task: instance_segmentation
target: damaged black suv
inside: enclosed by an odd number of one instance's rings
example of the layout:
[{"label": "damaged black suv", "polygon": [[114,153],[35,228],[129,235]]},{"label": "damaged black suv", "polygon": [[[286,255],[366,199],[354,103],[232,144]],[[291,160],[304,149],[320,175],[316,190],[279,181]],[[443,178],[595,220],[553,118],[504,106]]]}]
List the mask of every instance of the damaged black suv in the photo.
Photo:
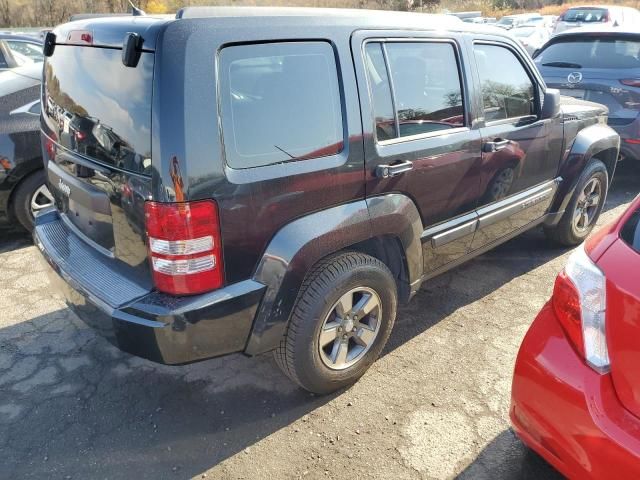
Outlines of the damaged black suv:
[{"label": "damaged black suv", "polygon": [[408,301],[426,280],[539,224],[551,239],[566,245],[578,244],[590,232],[602,209],[618,156],[619,136],[606,125],[607,110],[600,105],[561,97],[546,86],[525,51],[504,32],[458,22],[447,16],[365,11],[261,8],[188,8],[174,18],[120,17],[81,20],[57,27],[46,39],[41,125],[46,172],[56,206],[36,217],[35,240],[71,307],[125,351],[160,363],[181,364],[236,352],[252,355],[273,351],[282,371],[304,388],[323,394],[353,383],[379,356],[393,327],[398,303]]}]

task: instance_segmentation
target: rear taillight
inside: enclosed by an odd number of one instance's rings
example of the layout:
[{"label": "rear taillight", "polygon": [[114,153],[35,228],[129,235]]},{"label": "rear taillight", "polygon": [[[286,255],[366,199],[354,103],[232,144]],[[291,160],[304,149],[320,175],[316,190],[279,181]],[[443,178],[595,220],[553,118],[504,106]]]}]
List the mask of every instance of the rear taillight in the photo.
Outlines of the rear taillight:
[{"label": "rear taillight", "polygon": [[640,79],[636,78],[631,78],[633,79],[623,79],[619,80],[621,84],[632,87],[635,87],[640,88]]},{"label": "rear taillight", "polygon": [[149,201],[145,202],[145,215],[148,245],[155,286],[160,291],[174,295],[187,295],[201,293],[219,288],[223,285],[224,276],[218,210],[215,202],[208,200],[180,203],[161,203]]},{"label": "rear taillight", "polygon": [[571,342],[577,351],[591,367],[602,373],[609,370],[609,359],[606,338],[605,322],[606,318],[606,280],[604,274],[591,260],[581,247],[572,253],[563,272],[559,274],[556,280],[552,300],[552,304],[556,315]]}]

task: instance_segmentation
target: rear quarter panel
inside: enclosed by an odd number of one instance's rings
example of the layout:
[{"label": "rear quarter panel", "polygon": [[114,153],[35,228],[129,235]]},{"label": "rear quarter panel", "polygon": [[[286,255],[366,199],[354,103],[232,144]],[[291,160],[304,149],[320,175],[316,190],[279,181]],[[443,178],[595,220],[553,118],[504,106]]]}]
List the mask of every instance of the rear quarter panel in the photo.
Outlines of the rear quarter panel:
[{"label": "rear quarter panel", "polygon": [[[230,18],[212,28],[211,19],[190,19],[172,23],[158,36],[154,88],[153,130],[154,198],[163,201],[176,201],[176,176],[171,175],[172,165],[177,163],[184,200],[215,198],[219,207],[223,241],[226,283],[230,284],[251,277],[269,240],[279,229],[294,219],[316,211],[364,197],[364,164],[359,105],[349,45],[350,31],[340,27],[320,28],[312,25],[304,29],[280,28],[281,19],[273,18],[266,27],[247,28],[242,19]],[[338,155],[241,170],[228,168],[224,160],[224,148],[218,116],[218,101],[216,89],[217,55],[225,45],[263,41],[317,40],[328,41],[334,48],[338,65],[345,139],[344,150]]]}]

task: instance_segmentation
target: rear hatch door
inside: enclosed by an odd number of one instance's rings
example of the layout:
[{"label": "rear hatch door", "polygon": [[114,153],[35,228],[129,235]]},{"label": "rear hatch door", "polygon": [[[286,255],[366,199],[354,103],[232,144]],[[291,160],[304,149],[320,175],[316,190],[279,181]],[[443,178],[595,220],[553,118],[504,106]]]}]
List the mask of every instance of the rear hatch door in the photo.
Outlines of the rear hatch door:
[{"label": "rear hatch door", "polygon": [[[97,252],[126,269],[127,274],[150,290],[151,285],[144,234],[144,202],[151,198],[151,111],[154,56],[153,51],[143,51],[136,67],[126,67],[122,61],[122,49],[110,44],[100,43],[98,39],[108,28],[107,24],[97,31],[79,25],[75,31],[72,23],[71,30],[60,32],[53,54],[45,59],[41,124],[45,162],[49,184],[62,220],[66,227]],[[124,37],[124,32],[120,38],[120,48]]]},{"label": "rear hatch door", "polygon": [[561,94],[606,105],[609,110],[609,124],[613,126],[621,126],[634,122],[640,111],[640,35],[609,35],[597,34],[597,36],[573,35],[547,45],[536,57],[535,62],[549,87],[560,89]]}]

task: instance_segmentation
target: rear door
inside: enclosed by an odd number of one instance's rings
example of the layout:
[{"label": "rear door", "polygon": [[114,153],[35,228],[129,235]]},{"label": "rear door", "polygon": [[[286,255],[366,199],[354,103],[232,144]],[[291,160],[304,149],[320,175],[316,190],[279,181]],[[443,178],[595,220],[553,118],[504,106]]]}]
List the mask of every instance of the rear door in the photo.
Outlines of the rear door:
[{"label": "rear door", "polygon": [[512,46],[505,43],[478,40],[472,43],[473,55],[477,66],[478,82],[484,114],[484,125],[480,130],[482,135],[481,194],[478,209],[479,227],[472,244],[474,250],[491,244],[541,218],[546,212],[556,188],[555,176],[558,170],[562,145],[562,125],[559,119],[539,119],[542,87],[525,56]]},{"label": "rear door", "polygon": [[41,124],[48,181],[62,219],[68,228],[92,247],[114,261],[145,285],[150,286],[150,281],[144,235],[144,201],[151,196],[151,108],[154,52],[142,52],[137,67],[125,67],[122,61],[122,51],[117,48],[101,48],[95,45],[77,45],[57,44],[52,56],[45,58]]},{"label": "rear door", "polygon": [[366,162],[366,188],[368,197],[394,192],[403,193],[413,199],[420,213],[425,230],[422,236],[425,273],[432,272],[465,255],[469,250],[477,222],[474,211],[478,201],[478,176],[480,164],[480,133],[472,124],[473,114],[468,92],[469,74],[457,39],[445,34],[414,32],[359,32],[353,37],[352,48],[355,59],[362,107]]}]

